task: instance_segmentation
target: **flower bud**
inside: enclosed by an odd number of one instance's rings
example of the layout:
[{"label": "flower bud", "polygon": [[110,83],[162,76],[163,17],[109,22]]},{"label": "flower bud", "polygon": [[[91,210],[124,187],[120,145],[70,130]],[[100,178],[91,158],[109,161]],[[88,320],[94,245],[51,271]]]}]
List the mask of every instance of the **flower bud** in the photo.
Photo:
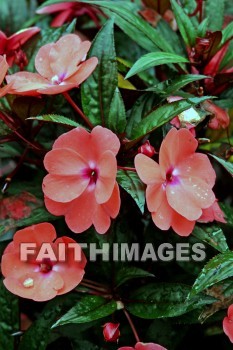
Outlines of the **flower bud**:
[{"label": "flower bud", "polygon": [[121,323],[114,323],[108,322],[110,323],[106,323],[103,327],[103,333],[105,340],[105,341],[110,342],[117,342],[119,338],[120,334],[119,328],[120,324]]},{"label": "flower bud", "polygon": [[151,158],[156,152],[153,146],[151,146],[149,141],[147,140],[143,145],[138,148],[138,153],[141,153]]}]

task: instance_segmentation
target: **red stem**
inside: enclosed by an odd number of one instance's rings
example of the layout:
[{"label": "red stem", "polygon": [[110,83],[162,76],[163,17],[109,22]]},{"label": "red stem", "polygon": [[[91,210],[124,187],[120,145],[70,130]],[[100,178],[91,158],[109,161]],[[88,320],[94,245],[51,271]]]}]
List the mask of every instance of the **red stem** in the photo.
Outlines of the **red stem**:
[{"label": "red stem", "polygon": [[90,121],[85,115],[82,111],[76,104],[67,92],[64,92],[63,95],[64,97],[73,108],[81,117],[89,127],[91,129],[93,129],[94,126],[93,125]]},{"label": "red stem", "polygon": [[126,171],[131,171],[136,172],[136,169],[132,167],[129,167],[117,166],[118,169]]},{"label": "red stem", "polygon": [[123,309],[123,311],[128,321],[134,335],[136,340],[136,342],[140,342],[140,340],[137,332],[135,327],[129,314],[126,310],[127,309]]}]

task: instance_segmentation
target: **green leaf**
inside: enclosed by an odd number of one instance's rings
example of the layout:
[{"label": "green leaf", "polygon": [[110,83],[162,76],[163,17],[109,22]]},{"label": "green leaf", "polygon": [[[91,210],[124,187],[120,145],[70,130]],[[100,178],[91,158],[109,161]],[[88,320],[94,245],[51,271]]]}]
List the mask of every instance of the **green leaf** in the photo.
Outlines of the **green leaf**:
[{"label": "green leaf", "polygon": [[137,278],[154,277],[154,275],[140,268],[132,266],[124,266],[122,267],[116,271],[115,277],[115,281],[116,287],[118,287],[130,280]]},{"label": "green leaf", "polygon": [[223,25],[224,15],[224,11],[225,3],[224,5],[225,0],[220,1],[218,0],[206,0],[204,5],[205,7],[205,16],[209,18],[210,20],[208,29],[213,31],[220,30],[222,30],[221,29]]},{"label": "green leaf", "polygon": [[135,103],[132,108],[129,112],[126,129],[126,132],[129,139],[133,138],[132,137],[132,133],[134,125],[139,123],[145,116],[151,112],[154,107],[158,102],[158,98],[155,94],[150,92],[151,93],[146,93],[140,96]]},{"label": "green leaf", "polygon": [[73,32],[75,28],[76,20],[73,21],[73,22],[68,25],[64,25],[60,27],[56,28],[51,28],[41,29],[40,35],[38,40],[34,44],[30,44],[26,51],[27,57],[29,61],[27,67],[27,71],[34,72],[35,72],[35,58],[39,49],[43,46],[49,43],[56,42],[61,36],[65,34],[69,34]]},{"label": "green leaf", "polygon": [[0,121],[0,136],[5,136],[11,133],[12,131],[1,119]]},{"label": "green leaf", "polygon": [[11,334],[18,332],[20,328],[19,321],[19,316],[18,297],[8,291],[1,280],[0,283],[0,311],[1,309],[0,316],[0,349],[14,350],[15,346],[14,342],[15,342],[14,336]]},{"label": "green leaf", "polygon": [[110,110],[110,106],[116,89],[118,84],[116,55],[114,42],[113,21],[109,20],[98,33],[92,44],[92,46],[87,57],[98,57],[98,64],[92,75],[83,83],[81,88],[82,96],[82,104],[84,112],[89,118],[93,125],[97,125],[99,124],[106,125],[106,121],[105,118],[108,117]]},{"label": "green leaf", "polygon": [[155,129],[163,125],[168,122],[174,117],[184,111],[212,97],[208,96],[200,97],[200,98],[196,97],[180,100],[175,102],[169,103],[160,107],[153,111],[143,119],[140,123],[134,125],[132,132],[132,138],[136,139],[141,137],[151,132]]},{"label": "green leaf", "polygon": [[130,299],[136,302],[129,302],[126,306],[130,313],[138,317],[147,319],[151,319],[165,317],[175,317],[186,313],[190,311],[205,305],[212,303],[214,299],[210,297],[204,296],[204,295],[187,300],[188,293],[190,292],[190,287],[184,284],[170,283],[160,283],[156,284],[151,284],[141,287],[134,292],[130,295]]},{"label": "green leaf", "polygon": [[223,280],[233,276],[233,268],[232,270],[233,262],[233,251],[226,251],[226,252],[219,254],[213,258],[206,264],[197,278],[193,286],[189,296],[191,297],[201,292],[207,288]]},{"label": "green leaf", "polygon": [[222,34],[222,38],[221,45],[222,45],[232,38],[233,36],[233,22],[230,23],[223,29]]},{"label": "green leaf", "polygon": [[74,302],[74,298],[77,302],[77,296],[62,297],[59,296],[55,299],[48,302],[42,312],[39,316],[37,320],[34,321],[30,328],[26,331],[21,340],[18,350],[46,350],[49,341],[49,337],[51,333],[51,327],[57,319],[61,314],[62,312],[66,312],[72,305]]},{"label": "green leaf", "polygon": [[[171,47],[162,36],[156,29],[151,27],[149,23],[142,19],[137,13],[138,7],[131,3],[124,1],[102,1],[82,0],[78,0],[78,2],[86,3],[91,5],[95,5],[101,8],[108,16],[113,17],[116,24],[118,26],[133,40],[139,45],[148,51],[154,51],[159,48],[165,51],[173,52]],[[55,3],[63,2],[62,0],[58,1],[51,0],[44,3],[42,7]]]},{"label": "green leaf", "polygon": [[206,18],[199,24],[198,29],[198,34],[197,32],[198,37],[203,37],[203,39],[206,35],[207,30],[209,25],[209,18]]},{"label": "green leaf", "polygon": [[228,250],[229,248],[227,244],[225,236],[221,228],[215,225],[207,226],[209,225],[205,225],[199,226],[201,225],[196,225],[192,233],[198,239],[207,243],[213,247],[217,250],[222,253]]},{"label": "green leaf", "polygon": [[216,156],[212,154],[209,154],[218,162],[229,172],[232,177],[233,175],[233,164],[230,162],[226,161],[223,159]]},{"label": "green leaf", "polygon": [[106,118],[106,126],[110,129],[116,133],[123,133],[125,129],[126,125],[126,113],[124,103],[119,90],[117,87],[116,89],[111,102],[108,116]]},{"label": "green leaf", "polygon": [[78,127],[79,125],[78,123],[73,120],[70,119],[60,115],[50,114],[46,115],[45,115],[33,117],[27,118],[28,120],[33,119],[31,120],[36,120],[40,121],[56,123],[64,125],[70,125],[68,126]]},{"label": "green leaf", "polygon": [[167,52],[155,52],[157,53],[152,52],[145,55],[140,58],[133,66],[129,71],[126,76],[125,78],[127,79],[132,76],[152,67],[153,67],[164,64],[175,63],[187,62],[189,61],[185,58],[175,54]]},{"label": "green leaf", "polygon": [[164,82],[162,82],[153,87],[147,89],[147,91],[154,91],[158,93],[162,93],[165,97],[168,96],[172,95],[177,91],[189,84],[196,81],[208,78],[208,76],[202,75],[198,75],[188,74],[186,75],[181,75],[175,79],[173,80],[167,80]]},{"label": "green leaf", "polygon": [[136,173],[132,171],[127,171],[119,170],[117,173],[117,181],[124,190],[130,194],[130,195],[134,200],[138,206],[141,212],[144,213],[145,199],[145,186],[141,181]]},{"label": "green leaf", "polygon": [[89,322],[105,317],[114,313],[117,309],[117,303],[113,300],[109,301],[102,297],[98,296],[85,296],[63,316],[51,327],[54,328],[65,324],[74,323],[82,323]]},{"label": "green leaf", "polygon": [[228,205],[224,203],[220,203],[220,206],[224,213],[224,214],[226,221],[226,225],[233,226],[233,210],[232,206]]},{"label": "green leaf", "polygon": [[177,4],[176,0],[171,0],[172,9],[174,13],[177,23],[179,29],[185,43],[187,47],[192,48],[190,47],[194,46],[197,33],[196,29],[193,24],[188,15],[185,13],[183,8]]},{"label": "green leaf", "polygon": [[23,0],[17,0],[17,2],[6,1],[4,0],[0,0],[0,16],[1,30],[5,31],[6,33],[10,33],[12,34],[21,29],[23,24],[26,20],[34,15],[35,9],[37,5],[36,0],[29,0],[31,1]]}]

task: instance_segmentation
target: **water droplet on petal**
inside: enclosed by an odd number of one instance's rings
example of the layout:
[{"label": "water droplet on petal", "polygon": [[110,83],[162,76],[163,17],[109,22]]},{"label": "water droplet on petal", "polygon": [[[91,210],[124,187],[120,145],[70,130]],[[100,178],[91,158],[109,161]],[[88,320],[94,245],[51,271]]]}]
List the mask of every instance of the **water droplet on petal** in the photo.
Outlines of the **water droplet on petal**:
[{"label": "water droplet on petal", "polygon": [[25,288],[29,288],[34,286],[34,280],[31,278],[27,278],[23,283],[23,285]]}]

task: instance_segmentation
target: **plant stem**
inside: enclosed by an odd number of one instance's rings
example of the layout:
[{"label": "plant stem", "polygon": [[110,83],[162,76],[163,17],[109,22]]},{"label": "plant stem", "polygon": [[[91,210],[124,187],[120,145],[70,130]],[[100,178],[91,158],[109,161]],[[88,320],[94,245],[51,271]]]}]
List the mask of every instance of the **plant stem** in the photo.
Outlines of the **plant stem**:
[{"label": "plant stem", "polygon": [[26,156],[28,152],[28,147],[26,147],[16,166],[14,170],[9,174],[5,180],[4,184],[2,188],[2,193],[5,193],[11,182],[14,176],[16,175],[24,161]]},{"label": "plant stem", "polygon": [[136,340],[136,342],[140,342],[140,340],[137,332],[135,327],[129,314],[126,310],[127,309],[123,309],[123,311],[128,321],[134,335]]},{"label": "plant stem", "polygon": [[89,127],[91,129],[93,129],[94,126],[93,125],[90,121],[82,111],[76,104],[67,92],[64,92],[63,95],[64,97],[73,108],[81,117]]},{"label": "plant stem", "polygon": [[127,171],[131,171],[136,172],[136,169],[132,167],[129,167],[117,166],[118,169]]},{"label": "plant stem", "polygon": [[108,293],[109,291],[107,289],[95,286],[89,283],[83,282],[83,280],[80,284],[84,286],[85,287],[98,291],[104,293]]}]

